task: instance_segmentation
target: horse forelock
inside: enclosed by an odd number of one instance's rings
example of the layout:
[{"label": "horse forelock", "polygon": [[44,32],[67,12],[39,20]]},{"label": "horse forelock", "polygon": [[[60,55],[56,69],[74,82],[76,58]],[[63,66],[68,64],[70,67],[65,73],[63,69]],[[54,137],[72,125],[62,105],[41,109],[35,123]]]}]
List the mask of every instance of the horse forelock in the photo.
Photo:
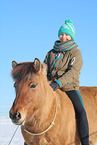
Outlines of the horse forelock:
[{"label": "horse forelock", "polygon": [[15,68],[14,67],[11,74],[14,80],[18,82],[19,82],[27,75],[33,73],[37,73],[36,69],[33,62],[24,62],[26,63],[21,63],[17,64]]},{"label": "horse forelock", "polygon": [[[11,74],[14,80],[18,82],[20,82],[23,78],[29,74],[33,74],[32,73],[36,74],[37,72],[36,68],[34,64],[34,62],[23,62],[25,63],[20,63],[16,65],[13,69]],[[47,69],[47,65],[45,63],[41,63],[41,73],[45,75],[46,75]]]}]

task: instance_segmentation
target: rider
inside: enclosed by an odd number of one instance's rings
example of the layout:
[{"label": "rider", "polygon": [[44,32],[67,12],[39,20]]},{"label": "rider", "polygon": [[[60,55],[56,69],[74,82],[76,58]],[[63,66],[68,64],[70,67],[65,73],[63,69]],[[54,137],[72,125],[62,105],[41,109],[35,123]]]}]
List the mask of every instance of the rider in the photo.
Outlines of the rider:
[{"label": "rider", "polygon": [[83,64],[82,59],[81,53],[79,49],[78,50],[78,45],[74,42],[75,34],[75,29],[73,24],[71,20],[69,19],[67,19],[63,25],[60,28],[58,32],[58,34],[59,40],[55,41],[54,47],[48,52],[45,58],[44,63],[46,63],[48,68],[47,74],[48,80],[52,82],[50,85],[55,92],[58,88],[59,88],[66,93],[72,102],[75,110],[78,128],[80,139],[82,145],[89,145],[89,130],[86,112],[84,106],[83,100],[81,95],[79,92],[79,75]]}]

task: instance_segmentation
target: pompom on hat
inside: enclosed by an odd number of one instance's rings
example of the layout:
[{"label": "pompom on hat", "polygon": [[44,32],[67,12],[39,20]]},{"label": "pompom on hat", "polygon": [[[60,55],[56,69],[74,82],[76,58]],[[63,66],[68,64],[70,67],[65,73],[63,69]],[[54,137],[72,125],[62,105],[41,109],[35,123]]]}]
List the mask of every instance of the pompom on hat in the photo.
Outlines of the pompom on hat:
[{"label": "pompom on hat", "polygon": [[73,24],[71,20],[70,19],[66,19],[68,20],[65,20],[65,24],[63,24],[60,28],[58,32],[58,38],[60,34],[64,33],[70,35],[73,40],[75,37],[75,29]]}]

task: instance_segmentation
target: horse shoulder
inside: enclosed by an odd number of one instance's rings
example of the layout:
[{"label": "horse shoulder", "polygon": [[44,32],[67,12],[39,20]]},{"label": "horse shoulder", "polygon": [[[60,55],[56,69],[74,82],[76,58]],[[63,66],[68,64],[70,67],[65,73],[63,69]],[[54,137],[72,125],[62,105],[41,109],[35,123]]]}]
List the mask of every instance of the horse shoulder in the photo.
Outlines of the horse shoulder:
[{"label": "horse shoulder", "polygon": [[[59,130],[59,134],[67,134],[67,138],[66,136],[67,139],[68,137],[71,132],[72,136],[72,140],[74,140],[74,137],[76,133],[76,126],[75,113],[73,105],[71,101],[67,95],[66,94],[66,93],[60,90],[58,90],[56,91],[57,95],[58,104],[57,111],[57,125],[59,121],[60,122],[59,125],[60,123],[59,127],[58,132]],[[65,137],[64,138],[63,140],[65,140]]]}]

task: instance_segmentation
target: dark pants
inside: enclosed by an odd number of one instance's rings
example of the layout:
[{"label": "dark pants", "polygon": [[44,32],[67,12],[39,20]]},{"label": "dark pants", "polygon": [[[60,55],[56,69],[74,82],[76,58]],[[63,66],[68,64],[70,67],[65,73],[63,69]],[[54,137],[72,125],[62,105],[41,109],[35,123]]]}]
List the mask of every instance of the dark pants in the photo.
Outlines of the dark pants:
[{"label": "dark pants", "polygon": [[69,91],[66,91],[66,93],[72,102],[74,107],[77,121],[77,125],[80,138],[81,142],[82,145],[89,145],[89,130],[87,118],[86,112],[84,106],[83,100],[81,95],[78,90],[73,90]]}]

